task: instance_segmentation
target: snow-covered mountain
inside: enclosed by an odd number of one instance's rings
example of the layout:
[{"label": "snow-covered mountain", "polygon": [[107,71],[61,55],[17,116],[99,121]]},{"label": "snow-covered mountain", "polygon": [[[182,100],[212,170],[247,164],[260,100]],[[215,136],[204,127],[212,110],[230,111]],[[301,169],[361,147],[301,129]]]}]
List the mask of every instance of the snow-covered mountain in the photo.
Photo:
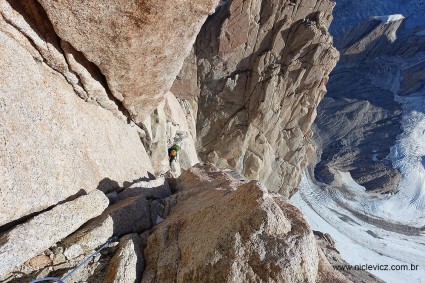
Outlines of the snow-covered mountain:
[{"label": "snow-covered mountain", "polygon": [[376,16],[382,16],[400,14],[407,18],[406,22],[408,29],[423,26],[425,25],[425,0],[362,0],[358,1],[346,0],[335,0],[336,4],[334,11],[334,19],[330,28],[331,33],[335,36],[338,36],[367,19]]},{"label": "snow-covered mountain", "polygon": [[[316,167],[305,174],[298,194],[294,196],[293,202],[300,207],[307,216],[313,228],[328,233],[335,238],[337,247],[344,259],[351,264],[370,264],[407,265],[409,270],[386,271],[380,270],[369,270],[387,282],[425,282],[425,185],[425,1],[338,1],[334,13],[334,21],[331,27],[336,45],[341,54],[341,59],[331,75],[327,93],[319,108],[315,127],[318,157]],[[418,270],[411,270],[413,266],[418,266]]]}]

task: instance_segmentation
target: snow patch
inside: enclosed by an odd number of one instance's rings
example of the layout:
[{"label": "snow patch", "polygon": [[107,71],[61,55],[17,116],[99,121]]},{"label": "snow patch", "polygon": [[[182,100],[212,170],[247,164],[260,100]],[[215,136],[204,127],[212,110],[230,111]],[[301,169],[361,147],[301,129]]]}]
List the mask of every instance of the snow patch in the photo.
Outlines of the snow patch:
[{"label": "snow patch", "polygon": [[395,15],[378,16],[373,17],[374,19],[378,19],[379,20],[383,23],[386,24],[397,21],[401,20],[405,18],[402,14],[393,14]]},{"label": "snow patch", "polygon": [[366,191],[365,187],[358,184],[352,177],[350,173],[351,172],[344,172],[338,171],[339,175],[340,173],[341,180],[343,184],[344,185],[351,188],[358,190]]},{"label": "snow patch", "polygon": [[[396,101],[401,102],[403,111],[402,124],[403,132],[397,141],[396,145],[392,148],[388,157],[392,162],[394,167],[400,170],[402,174],[402,179],[399,185],[397,194],[392,199],[392,201],[383,205],[383,209],[393,211],[404,212],[399,214],[404,214],[405,220],[410,219],[410,223],[415,222],[419,224],[425,225],[425,169],[423,165],[423,159],[425,155],[425,90],[420,91],[422,92],[402,97],[397,96]],[[422,220],[419,222],[414,220],[415,218]]]},{"label": "snow patch", "polygon": [[[425,237],[421,235],[394,232],[391,228],[392,224],[388,223],[388,229],[366,222],[364,218],[360,218],[350,210],[345,207],[345,200],[342,194],[338,193],[338,189],[321,187],[312,182],[311,178],[306,173],[302,179],[297,193],[291,198],[291,202],[304,213],[312,229],[330,234],[336,240],[336,247],[345,261],[352,265],[376,264],[392,266],[397,265],[406,265],[410,268],[412,264],[419,266],[418,270],[381,271],[373,270],[369,271],[389,283],[408,282],[425,282]],[[370,200],[369,205],[378,204],[380,200],[374,202]],[[357,201],[359,211],[361,211],[362,203]]]}]

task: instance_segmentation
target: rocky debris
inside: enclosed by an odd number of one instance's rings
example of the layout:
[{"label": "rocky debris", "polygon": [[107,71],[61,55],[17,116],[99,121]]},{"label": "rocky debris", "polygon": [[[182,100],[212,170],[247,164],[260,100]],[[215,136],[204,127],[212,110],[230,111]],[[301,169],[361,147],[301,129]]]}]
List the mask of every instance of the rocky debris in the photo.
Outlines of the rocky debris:
[{"label": "rocky debris", "polygon": [[339,55],[332,45],[332,39],[327,30],[332,17],[333,3],[327,0],[289,1],[270,1],[234,0],[224,3],[208,20],[199,34],[192,53],[187,59],[172,88],[174,94],[192,108],[190,112],[197,118],[197,144],[198,152],[202,160],[214,163],[220,168],[228,168],[239,172],[249,179],[259,179],[270,191],[278,191],[287,197],[295,192],[302,173],[312,152],[310,127],[316,115],[316,109],[326,90],[325,86],[330,72],[335,65]]},{"label": "rocky debris", "polygon": [[43,254],[30,259],[28,262],[28,265],[35,269],[40,269],[53,264],[54,263],[50,257],[46,255]]},{"label": "rocky debris", "polygon": [[[120,277],[114,278],[115,271],[110,271],[109,265],[113,268],[125,268],[130,265],[121,266],[123,255],[128,255],[130,261],[132,256],[139,258],[143,251],[150,228],[164,219],[166,215],[165,204],[162,199],[171,195],[170,189],[164,178],[158,178],[153,180],[142,180],[136,181],[120,193],[108,193],[114,195],[115,203],[111,204],[101,215],[89,221],[72,234],[62,240],[55,239],[57,243],[13,270],[10,275],[5,274],[5,282],[15,283],[20,282],[28,282],[33,279],[51,276],[62,277],[67,274],[86,258],[115,236],[119,236],[121,250],[117,252],[113,263],[109,264],[119,243],[113,241],[103,250],[71,276],[67,281],[74,282],[83,282],[98,283],[125,280]],[[136,254],[132,255],[130,245],[137,246]],[[127,235],[134,232],[141,233],[141,239],[135,234]],[[140,276],[142,272],[137,269],[136,275]],[[90,206],[97,203],[88,202]]]},{"label": "rocky debris", "polygon": [[141,240],[137,234],[130,234],[121,238],[119,243],[118,248],[113,257],[108,267],[108,270],[104,278],[103,283],[136,283],[140,282],[141,277],[144,267],[144,261],[142,251],[142,245]]},{"label": "rocky debris", "polygon": [[139,233],[150,229],[152,225],[156,224],[157,216],[164,218],[163,210],[159,209],[159,201],[171,195],[170,187],[163,177],[152,180],[139,181],[132,184],[115,196],[115,202],[104,211],[102,215],[90,221],[73,234],[62,241],[61,245],[65,249],[64,254],[68,259],[73,259],[90,251],[100,246],[113,236],[121,236],[130,233]]},{"label": "rocky debris", "polygon": [[98,247],[107,241],[111,237],[114,235],[114,222],[111,216],[108,215],[102,219],[103,221],[96,219],[81,228],[75,233],[63,240],[61,244],[64,251],[62,254],[69,260],[74,259],[91,251]]},{"label": "rocky debris", "polygon": [[[332,266],[337,266],[348,265],[348,263],[342,259],[339,253],[335,247],[335,242],[329,234],[318,231],[314,231],[316,241],[322,252],[321,253],[325,258],[326,262]],[[384,281],[378,278],[370,273],[366,271],[356,270],[349,270],[351,271],[344,270],[339,271],[348,279],[355,283],[383,283]],[[321,281],[324,282],[332,282],[330,281]],[[336,282],[341,282],[340,280]]]},{"label": "rocky debris", "polygon": [[137,128],[133,125],[125,123],[109,111],[85,101],[76,95],[75,86],[79,84],[78,79],[74,85],[70,83],[72,73],[69,69],[58,39],[39,5],[33,1],[1,1],[0,8],[0,102],[0,180],[2,187],[0,194],[0,226],[47,208],[71,197],[81,195],[83,191],[90,192],[97,188],[106,191],[122,186],[126,181],[148,176],[148,172],[153,172],[148,156],[140,140]]},{"label": "rocky debris", "polygon": [[0,240],[0,273],[2,276],[6,275],[16,267],[22,264],[28,260],[40,254],[44,251],[76,230],[87,221],[101,214],[108,205],[108,200],[103,192],[96,190],[87,195],[82,196],[74,200],[56,206],[50,210],[42,213],[24,223],[17,226],[1,235]]},{"label": "rocky debris", "polygon": [[[71,276],[67,277],[66,282],[85,283],[100,283],[102,282],[111,260],[118,247],[118,242],[111,242],[108,246],[86,263],[76,270]],[[51,253],[51,257],[58,258],[62,260],[54,262],[54,264],[40,270],[28,270],[20,269],[29,274],[20,278],[16,278],[5,282],[12,283],[27,283],[34,279],[39,279],[49,277],[57,277],[62,278],[74,270],[76,266],[89,256],[89,254],[82,255],[77,258],[70,260],[66,259],[63,253],[63,248],[55,246],[46,251]]]},{"label": "rocky debris", "polygon": [[197,34],[207,16],[213,12],[219,0],[205,0],[193,2],[184,0],[155,2],[118,0],[110,1],[105,5],[104,1],[93,1],[88,5],[79,1],[69,0],[59,2],[51,0],[39,0],[45,10],[60,38],[68,42],[77,50],[83,53],[87,59],[97,65],[106,78],[109,88],[114,96],[122,103],[137,123],[141,123],[158,106],[159,102],[163,100],[165,92],[168,91],[185,58],[189,52]]},{"label": "rocky debris", "polygon": [[[165,220],[155,227],[150,234],[145,252],[146,267],[141,282],[270,282],[314,282],[322,276],[319,272],[319,255],[313,234],[300,211],[288,203],[283,196],[270,193],[256,182],[243,183],[234,179],[226,173],[209,164],[196,166],[183,173],[177,181],[177,193],[168,199],[170,213]],[[329,282],[346,282],[335,280],[342,277],[337,271],[326,273],[327,278],[334,280]]]}]

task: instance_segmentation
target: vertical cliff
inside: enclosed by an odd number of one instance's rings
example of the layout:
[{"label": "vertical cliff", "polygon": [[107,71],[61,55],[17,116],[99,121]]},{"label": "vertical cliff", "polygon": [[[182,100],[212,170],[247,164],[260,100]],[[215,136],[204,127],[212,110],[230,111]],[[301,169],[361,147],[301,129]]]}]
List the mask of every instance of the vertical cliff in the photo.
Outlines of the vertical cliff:
[{"label": "vertical cliff", "polygon": [[209,18],[198,36],[191,56],[187,58],[181,72],[171,90],[180,98],[195,106],[191,110],[197,114],[197,142],[198,152],[202,160],[215,163],[219,168],[229,168],[239,172],[249,179],[259,179],[269,190],[276,191],[287,196],[294,193],[302,172],[308,161],[308,155],[311,148],[311,126],[316,114],[316,108],[326,92],[325,86],[330,72],[338,59],[338,53],[332,45],[332,39],[327,30],[332,18],[331,12],[334,4],[329,1],[262,1],[237,0],[224,2],[217,12]]},{"label": "vertical cliff", "polygon": [[[333,270],[317,247],[311,229],[298,210],[287,203],[286,197],[294,192],[310,151],[311,125],[316,115],[316,107],[326,91],[327,76],[338,58],[327,29],[331,20],[332,2],[317,0],[262,1],[258,0],[147,1],[3,0],[0,4],[0,203],[0,282],[20,282],[51,276],[64,277],[86,257],[106,242],[105,250],[69,278],[69,282],[160,282],[164,271],[174,271],[171,281],[185,282],[209,279],[201,274],[208,271],[213,281],[239,282],[244,279],[262,281],[275,277],[277,281],[308,282],[346,281],[341,275]],[[167,150],[173,143],[182,146],[176,162],[170,163]],[[201,263],[192,260],[204,257],[202,249],[192,248],[204,244],[209,258]],[[198,165],[198,155],[204,160],[218,165]],[[160,236],[167,232],[172,245]],[[211,222],[216,229],[214,234],[209,232]],[[259,179],[263,184],[244,180]],[[179,180],[171,178],[184,172]]]}]

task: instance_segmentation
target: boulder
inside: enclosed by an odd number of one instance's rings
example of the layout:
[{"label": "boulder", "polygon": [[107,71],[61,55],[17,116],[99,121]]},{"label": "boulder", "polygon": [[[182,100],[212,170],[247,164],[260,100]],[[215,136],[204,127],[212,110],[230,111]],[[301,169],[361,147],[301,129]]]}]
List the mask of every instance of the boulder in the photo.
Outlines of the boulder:
[{"label": "boulder", "polygon": [[173,1],[169,0],[159,2],[151,1],[142,1],[116,0],[112,1],[98,0],[88,3],[72,0],[59,1],[51,0],[39,0],[45,10],[60,38],[68,42],[77,50],[83,53],[87,59],[99,67],[107,82],[109,88],[114,97],[121,101],[136,122],[141,123],[157,106],[171,86],[179,70],[184,59],[188,54],[199,30],[208,15],[214,12],[219,0],[188,1],[184,0]]},{"label": "boulder", "polygon": [[108,267],[108,269],[103,280],[103,283],[139,283],[144,267],[144,261],[142,251],[142,243],[140,237],[136,234],[130,234],[121,238],[119,243],[118,248],[113,257]]},{"label": "boulder", "polygon": [[332,16],[333,2],[325,0],[289,1],[284,0],[274,1],[235,0],[224,2],[208,20],[199,34],[192,53],[187,59],[171,90],[180,99],[187,101],[197,119],[197,148],[201,159],[206,162],[212,162],[222,169],[231,169],[241,173],[250,180],[258,180],[270,190],[289,196],[295,192],[303,171],[313,150],[311,143],[311,126],[316,116],[316,108],[326,92],[326,83],[330,72],[338,61],[338,53],[334,47],[328,29]]},{"label": "boulder", "polygon": [[114,222],[112,217],[108,216],[102,218],[102,220],[98,219],[94,219],[94,221],[90,222],[86,225],[85,225],[73,234],[63,240],[61,244],[64,250],[63,254],[68,260],[73,259],[86,254],[100,246],[106,242],[110,238],[114,235]]},{"label": "boulder", "polygon": [[0,275],[4,276],[21,264],[34,257],[63,239],[76,230],[87,221],[101,214],[107,208],[109,201],[102,191],[96,190],[87,195],[82,196],[72,201],[58,205],[51,209],[38,215],[24,223],[20,224],[0,236]]},{"label": "boulder", "polygon": [[146,268],[143,274],[142,282],[303,282],[316,282],[319,270],[319,255],[312,231],[299,210],[287,202],[283,196],[270,193],[255,181],[243,183],[222,172],[212,165],[197,165],[182,174],[178,181],[179,185],[177,194],[170,197],[170,214],[159,225],[155,226],[149,237],[145,253]]}]

